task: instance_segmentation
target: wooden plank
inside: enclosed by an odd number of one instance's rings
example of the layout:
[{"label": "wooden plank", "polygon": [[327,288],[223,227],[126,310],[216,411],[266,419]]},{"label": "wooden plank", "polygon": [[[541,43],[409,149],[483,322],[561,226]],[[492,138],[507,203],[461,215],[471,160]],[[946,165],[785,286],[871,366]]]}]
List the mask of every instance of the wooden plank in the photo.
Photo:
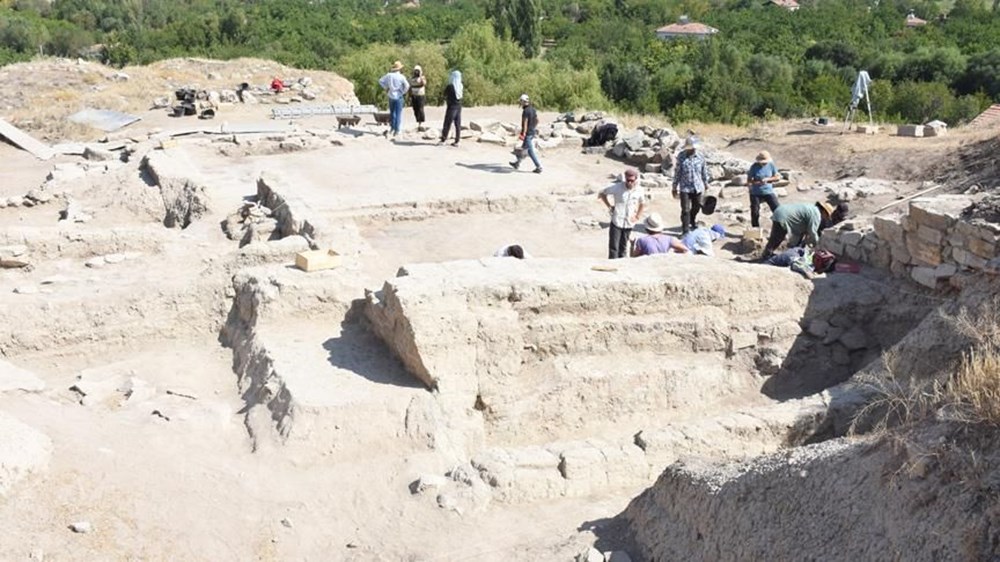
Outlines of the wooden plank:
[{"label": "wooden plank", "polygon": [[15,145],[29,152],[42,160],[48,160],[54,156],[54,151],[49,147],[20,130],[2,119],[0,119],[0,135],[6,138]]}]

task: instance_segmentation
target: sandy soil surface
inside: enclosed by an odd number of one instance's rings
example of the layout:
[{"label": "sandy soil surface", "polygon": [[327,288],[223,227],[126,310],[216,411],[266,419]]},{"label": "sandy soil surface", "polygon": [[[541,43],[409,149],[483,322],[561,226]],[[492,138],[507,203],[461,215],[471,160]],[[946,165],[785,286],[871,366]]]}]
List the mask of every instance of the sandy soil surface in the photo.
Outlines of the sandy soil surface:
[{"label": "sandy soil surface", "polygon": [[[411,495],[407,486],[423,473],[441,469],[439,458],[395,439],[390,420],[357,419],[358,426],[370,425],[367,457],[300,459],[278,446],[253,452],[243,419],[231,351],[220,346],[215,328],[225,320],[226,302],[218,297],[216,307],[192,308],[190,325],[179,320],[167,339],[128,339],[117,343],[11,351],[5,359],[35,373],[47,383],[45,392],[0,394],[0,408],[52,438],[55,452],[48,470],[28,478],[0,502],[0,517],[8,523],[0,539],[2,558],[65,560],[568,560],[594,541],[593,528],[621,511],[637,490],[593,498],[556,500],[516,506],[491,505],[477,512],[461,513],[437,508],[434,496]],[[396,143],[384,139],[374,125],[338,131],[332,116],[296,122],[298,127],[326,131],[340,146],[270,155],[227,157],[209,142],[181,142],[176,149],[195,161],[213,200],[209,214],[187,231],[162,229],[155,237],[160,245],[118,268],[86,269],[84,254],[37,262],[32,271],[0,270],[0,305],[19,314],[65,306],[66,314],[82,303],[111,302],[144,293],[174,302],[186,291],[226,290],[236,243],[224,238],[217,225],[256,192],[255,179],[264,169],[295,186],[295,194],[329,221],[345,228],[343,252],[355,259],[358,273],[350,288],[359,299],[405,264],[490,256],[499,246],[517,242],[537,257],[605,256],[607,235],[599,224],[608,217],[594,196],[624,165],[604,157],[581,154],[574,142],[542,152],[544,174],[509,168],[509,148],[471,142],[444,147],[412,130]],[[859,203],[859,210],[881,204],[915,189],[939,169],[941,154],[983,133],[958,133],[939,139],[903,139],[888,135],[841,135],[800,123],[782,123],[746,131],[708,127],[698,131],[706,143],[746,159],[767,147],[781,166],[800,171],[799,183],[860,176],[901,181],[899,193]],[[161,230],[156,221],[121,204],[118,194],[151,188],[137,174],[111,179],[88,196],[104,205],[89,225],[59,226],[57,207],[0,208],[0,223],[7,232],[37,229],[96,231],[123,226]],[[55,164],[81,161],[72,155],[45,162],[0,142],[0,197],[16,197],[40,185]],[[149,100],[133,78],[130,97],[114,108],[135,112],[143,119],[112,138],[204,124],[142,109]],[[82,404],[79,394],[69,389],[80,375],[135,378],[154,390],[125,397],[115,390],[104,400]],[[288,320],[288,342],[310,348],[302,357],[323,356],[315,347],[338,335],[340,318],[328,318],[329,331]],[[370,402],[423,391],[399,381],[352,381],[351,392]],[[125,70],[131,74],[174,72],[161,87],[205,76],[212,64],[196,62]],[[226,108],[213,124],[274,124],[263,106]],[[650,207],[676,225],[679,206],[664,189],[652,189]],[[76,279],[47,294],[14,294],[12,289],[58,275]],[[516,122],[517,107],[466,108],[465,122],[482,117]],[[244,76],[263,80],[277,69],[260,65],[241,73],[233,65],[218,71],[220,83]],[[364,339],[351,351],[361,357],[386,351]],[[9,107],[4,117],[23,123],[32,119],[23,107]],[[104,133],[74,129],[73,140],[98,140]],[[820,193],[791,190],[788,200],[816,200]],[[94,531],[82,535],[68,529],[73,522],[90,521]],[[38,126],[35,132],[51,141],[61,126]],[[100,84],[115,89],[106,69],[93,70]],[[429,124],[439,126],[443,108],[428,108]],[[76,93],[88,79],[60,86]],[[319,78],[333,92],[336,79]],[[34,119],[55,119],[45,111]]]}]

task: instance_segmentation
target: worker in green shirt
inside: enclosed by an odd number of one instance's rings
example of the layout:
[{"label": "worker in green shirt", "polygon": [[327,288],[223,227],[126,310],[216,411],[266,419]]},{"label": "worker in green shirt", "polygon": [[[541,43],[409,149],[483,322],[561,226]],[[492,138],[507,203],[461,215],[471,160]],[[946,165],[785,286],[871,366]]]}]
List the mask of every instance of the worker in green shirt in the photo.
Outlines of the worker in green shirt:
[{"label": "worker in green shirt", "polygon": [[842,222],[846,217],[849,210],[846,203],[840,203],[835,207],[825,201],[814,203],[792,203],[779,205],[772,215],[772,226],[769,238],[761,259],[768,259],[785,239],[789,235],[789,247],[796,247],[805,245],[814,246],[818,243],[820,233],[826,228]]}]

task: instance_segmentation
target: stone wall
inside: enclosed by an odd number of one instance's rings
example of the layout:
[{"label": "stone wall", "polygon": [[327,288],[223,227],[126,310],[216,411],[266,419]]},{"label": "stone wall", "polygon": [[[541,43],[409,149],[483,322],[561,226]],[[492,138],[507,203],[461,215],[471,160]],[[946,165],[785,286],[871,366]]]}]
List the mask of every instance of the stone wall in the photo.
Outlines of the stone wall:
[{"label": "stone wall", "polygon": [[980,219],[963,218],[963,212],[973,204],[974,197],[958,195],[941,196],[914,199],[909,204],[908,215],[890,217],[876,216],[868,220],[851,221],[836,229],[829,229],[824,232],[819,245],[840,256],[891,271],[893,275],[910,279],[932,289],[947,289],[952,278],[962,271],[980,271],[988,269],[987,262],[996,257],[1000,233],[1000,225]]}]

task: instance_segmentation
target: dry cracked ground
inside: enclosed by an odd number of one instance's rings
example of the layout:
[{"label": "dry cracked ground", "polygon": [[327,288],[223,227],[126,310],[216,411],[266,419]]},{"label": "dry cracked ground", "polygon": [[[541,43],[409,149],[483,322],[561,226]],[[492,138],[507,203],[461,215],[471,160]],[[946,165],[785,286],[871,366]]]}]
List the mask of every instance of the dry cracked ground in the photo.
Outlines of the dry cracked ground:
[{"label": "dry cracked ground", "polygon": [[[0,270],[0,519],[0,559],[20,560],[989,560],[999,549],[995,445],[973,459],[942,452],[955,435],[935,426],[905,441],[847,430],[872,384],[887,377],[886,351],[913,377],[932,377],[967,344],[950,318],[996,291],[989,278],[940,283],[944,274],[870,266],[877,252],[865,247],[861,274],[839,273],[808,281],[785,269],[734,262],[747,215],[744,187],[722,187],[764,147],[791,172],[784,201],[850,199],[861,226],[877,208],[942,180],[941,192],[993,189],[988,131],[960,131],[935,139],[848,135],[802,123],[773,124],[748,131],[695,125],[709,152],[722,199],[718,216],[730,232],[717,257],[669,257],[606,261],[606,214],[594,196],[625,165],[614,155],[582,153],[577,128],[543,114],[543,175],[509,168],[515,107],[466,108],[462,144],[443,147],[405,116],[406,133],[392,143],[372,121],[339,130],[333,116],[269,121],[271,104],[226,105],[210,123],[147,109],[150,99],[177,87],[264,82],[275,70],[265,62],[234,64],[189,60],[124,71],[62,61],[0,70],[49,76],[36,84],[31,103],[8,107],[4,116],[51,144],[80,143],[48,162],[0,143],[0,255],[10,267]],[[111,135],[59,124],[74,104],[110,103],[143,119]],[[670,152],[678,139],[671,129],[633,117],[619,121],[630,152]],[[677,223],[668,172],[642,174],[652,210]],[[342,255],[341,267],[308,273],[293,267],[297,252],[332,248]],[[313,73],[321,91],[316,103],[351,100],[352,90],[333,75]],[[522,243],[533,259],[492,258],[498,246]],[[938,156],[947,150],[963,154],[962,164],[943,178]],[[906,222],[906,201],[884,213]],[[442,108],[430,108],[430,125],[440,124]]]}]

